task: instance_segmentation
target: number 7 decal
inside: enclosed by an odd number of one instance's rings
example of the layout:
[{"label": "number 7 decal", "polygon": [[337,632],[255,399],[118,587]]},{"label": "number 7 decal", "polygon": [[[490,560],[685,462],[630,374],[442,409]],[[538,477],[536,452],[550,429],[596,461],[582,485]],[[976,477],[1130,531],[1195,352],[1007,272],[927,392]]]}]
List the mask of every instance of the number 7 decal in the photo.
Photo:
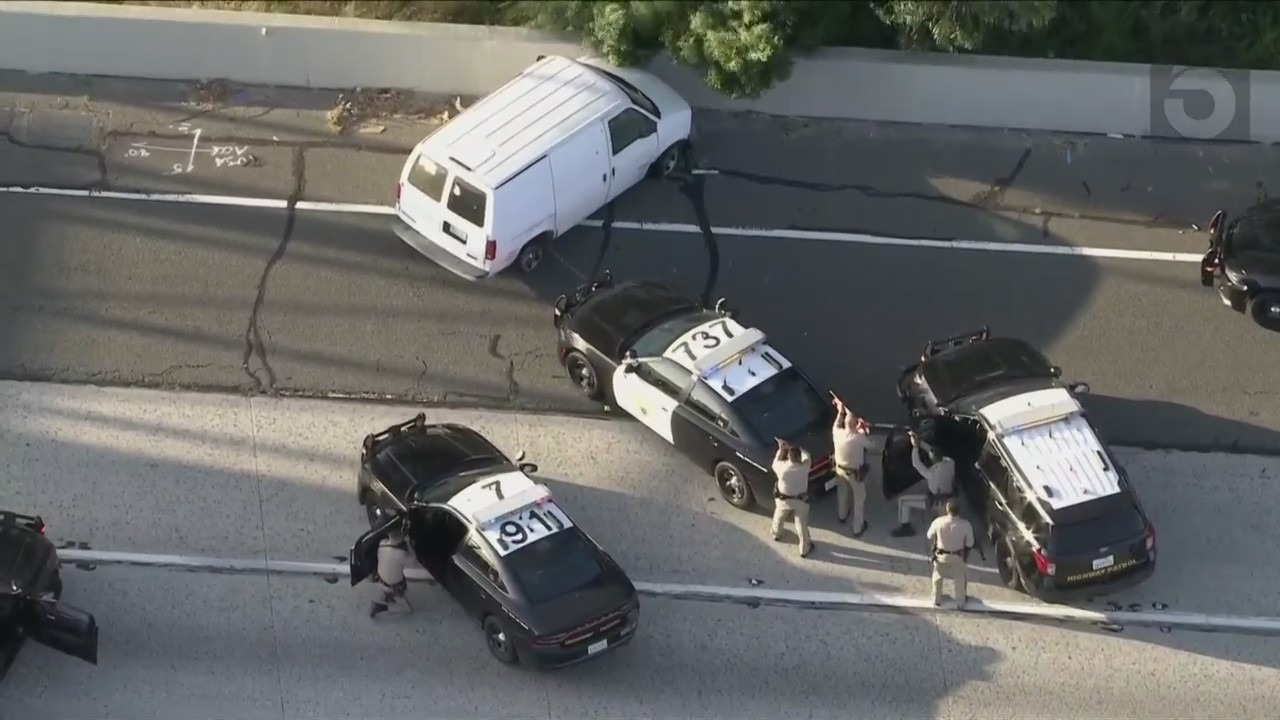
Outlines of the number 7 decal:
[{"label": "number 7 decal", "polygon": [[727,320],[723,319],[712,322],[712,327],[719,327],[723,336],[727,339],[731,339],[735,337],[735,335],[730,328]]},{"label": "number 7 decal", "polygon": [[500,481],[494,481],[485,483],[481,486],[483,489],[492,490],[498,500],[500,501],[505,499],[504,494],[502,490]]}]

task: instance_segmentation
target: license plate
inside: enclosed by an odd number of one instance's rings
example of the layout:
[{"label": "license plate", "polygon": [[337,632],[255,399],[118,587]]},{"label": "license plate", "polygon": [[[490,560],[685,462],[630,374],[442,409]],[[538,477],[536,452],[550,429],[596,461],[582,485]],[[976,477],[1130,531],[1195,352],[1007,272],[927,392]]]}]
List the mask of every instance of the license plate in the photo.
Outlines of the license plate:
[{"label": "license plate", "polygon": [[1113,555],[1097,559],[1092,562],[1092,566],[1094,570],[1098,570],[1113,566],[1115,562]]},{"label": "license plate", "polygon": [[607,639],[592,644],[588,646],[588,654],[593,655],[607,649],[608,645]]},{"label": "license plate", "polygon": [[835,478],[828,480],[825,484],[825,489],[830,490],[836,487],[837,481]]}]

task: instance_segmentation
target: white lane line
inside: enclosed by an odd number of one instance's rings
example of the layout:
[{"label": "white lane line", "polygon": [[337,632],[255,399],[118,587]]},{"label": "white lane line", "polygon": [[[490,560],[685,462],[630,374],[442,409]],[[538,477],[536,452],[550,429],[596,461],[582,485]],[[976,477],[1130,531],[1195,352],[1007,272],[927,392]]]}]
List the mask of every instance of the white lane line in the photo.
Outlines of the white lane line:
[{"label": "white lane line", "polygon": [[[1163,611],[1099,611],[1050,604],[982,601],[971,597],[965,609],[935,608],[928,598],[895,594],[828,592],[661,583],[635,582],[637,589],[642,595],[661,598],[821,610],[945,612],[1028,620],[1049,620],[1071,623],[1152,626],[1201,631],[1264,634],[1280,634],[1280,617],[1218,615]],[[213,573],[242,574],[274,574],[330,577],[349,577],[348,565],[344,563],[322,563],[253,559],[235,559],[69,549],[58,550],[62,562],[149,567]],[[416,567],[405,571],[408,579],[425,582],[430,579],[426,572]]]},{"label": "white lane line", "polygon": [[[724,236],[833,242],[883,246],[994,252],[1186,263],[1200,263],[1201,254],[1189,253],[1129,250],[1114,248],[1066,246],[961,240],[885,237],[858,233],[721,226],[712,226],[711,230],[717,235]],[[287,201],[280,199],[201,194],[169,193],[141,193],[32,187],[0,186],[0,193],[232,206],[274,209],[287,209]],[[296,209],[306,211],[377,215],[395,215],[394,207],[384,205],[311,201],[298,201]],[[680,223],[661,223],[616,221],[612,225],[614,229],[648,232],[701,235],[702,231],[698,226]],[[580,225],[599,229],[604,223],[599,220],[586,220]]]}]

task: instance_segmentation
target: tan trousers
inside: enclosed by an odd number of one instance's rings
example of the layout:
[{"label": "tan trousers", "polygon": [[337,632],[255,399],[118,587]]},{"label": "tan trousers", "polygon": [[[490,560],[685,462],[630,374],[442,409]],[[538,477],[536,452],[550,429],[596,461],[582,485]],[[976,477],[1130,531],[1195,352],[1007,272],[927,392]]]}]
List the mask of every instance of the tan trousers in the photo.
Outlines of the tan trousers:
[{"label": "tan trousers", "polygon": [[860,482],[854,479],[856,475],[852,477],[845,474],[845,470],[837,467],[836,474],[837,484],[837,517],[842,520],[849,518],[852,513],[852,527],[855,532],[861,529],[865,521],[865,509],[867,492],[866,487],[865,472]]},{"label": "tan trousers", "polygon": [[799,549],[801,553],[807,552],[811,545],[809,526],[809,513],[810,509],[808,503],[797,499],[776,499],[771,531],[772,536],[776,539],[780,536],[783,525],[790,516],[794,521],[796,532],[799,538]]},{"label": "tan trousers", "polygon": [[967,563],[960,555],[951,554],[947,555],[935,555],[932,566],[932,599],[935,604],[941,601],[944,579],[951,579],[954,585],[954,596],[958,604],[963,604],[967,599]]}]

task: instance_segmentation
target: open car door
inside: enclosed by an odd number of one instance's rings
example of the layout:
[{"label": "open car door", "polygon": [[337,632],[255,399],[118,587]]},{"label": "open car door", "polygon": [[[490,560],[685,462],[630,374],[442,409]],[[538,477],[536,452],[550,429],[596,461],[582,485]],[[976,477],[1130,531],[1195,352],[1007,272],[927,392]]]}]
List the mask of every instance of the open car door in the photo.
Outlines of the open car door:
[{"label": "open car door", "polygon": [[29,638],[38,643],[94,665],[98,664],[99,628],[93,615],[70,606],[50,600],[42,600],[35,603],[34,611],[27,629]]},{"label": "open car door", "polygon": [[1209,248],[1202,258],[1200,266],[1200,277],[1202,285],[1206,287],[1213,287],[1214,277],[1219,267],[1221,260],[1222,237],[1225,214],[1223,210],[1218,210],[1213,217],[1208,227],[1209,243]]},{"label": "open car door", "polygon": [[401,528],[404,517],[397,515],[362,535],[354,544],[349,551],[349,568],[351,585],[354,586],[375,574],[377,567],[377,554],[379,543],[392,532]]},{"label": "open car door", "polygon": [[882,488],[885,499],[893,500],[923,480],[922,476],[915,471],[910,454],[915,450],[911,443],[907,428],[895,427],[889,433],[885,440],[881,458],[882,468]]}]

